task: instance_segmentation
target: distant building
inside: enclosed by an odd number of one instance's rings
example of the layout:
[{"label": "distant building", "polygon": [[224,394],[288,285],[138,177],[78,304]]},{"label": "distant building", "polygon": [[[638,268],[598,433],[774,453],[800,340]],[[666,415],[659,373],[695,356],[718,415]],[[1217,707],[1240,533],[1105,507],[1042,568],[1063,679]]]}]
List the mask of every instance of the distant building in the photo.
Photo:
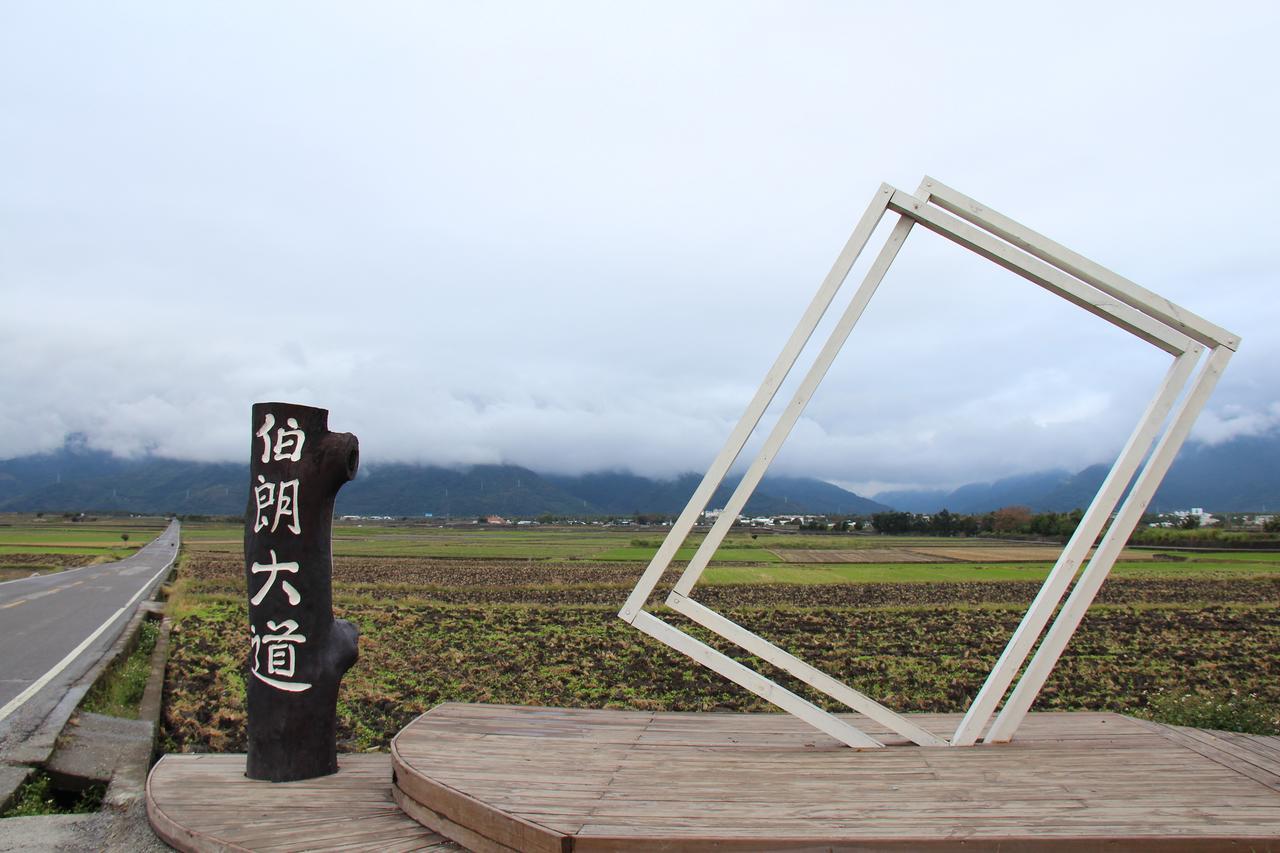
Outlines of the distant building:
[{"label": "distant building", "polygon": [[[1218,524],[1220,520],[1211,514],[1206,512],[1202,507],[1194,507],[1189,510],[1178,510],[1168,513],[1180,522],[1189,517],[1195,517],[1199,523],[1199,526],[1205,527]],[[1167,523],[1163,526],[1170,526]]]}]

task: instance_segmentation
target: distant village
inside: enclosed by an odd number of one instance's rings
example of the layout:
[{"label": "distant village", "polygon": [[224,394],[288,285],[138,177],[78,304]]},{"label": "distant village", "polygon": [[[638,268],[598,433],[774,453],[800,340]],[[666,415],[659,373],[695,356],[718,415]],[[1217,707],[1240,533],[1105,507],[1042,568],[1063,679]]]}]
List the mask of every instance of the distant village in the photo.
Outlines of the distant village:
[{"label": "distant village", "polygon": [[[937,513],[886,512],[862,516],[839,516],[816,514],[738,515],[733,523],[735,527],[778,532],[813,531],[861,533],[919,533],[945,535],[980,535],[986,533],[1025,533],[1047,535],[1069,535],[1082,516],[1083,511],[1035,513],[1023,506],[1010,506],[987,513],[958,514],[943,510]],[[536,518],[505,517],[495,514],[464,518],[450,518],[425,512],[420,520],[441,525],[456,526],[530,527],[543,525],[617,527],[670,527],[675,520],[672,516],[638,513],[628,517],[583,518],[542,515]],[[1143,527],[1188,530],[1207,528],[1242,531],[1280,532],[1280,516],[1274,514],[1242,513],[1212,514],[1201,507],[1144,515]],[[340,521],[354,524],[419,520],[385,515],[342,515]],[[712,526],[723,516],[723,508],[707,510],[700,514],[697,525]]]}]

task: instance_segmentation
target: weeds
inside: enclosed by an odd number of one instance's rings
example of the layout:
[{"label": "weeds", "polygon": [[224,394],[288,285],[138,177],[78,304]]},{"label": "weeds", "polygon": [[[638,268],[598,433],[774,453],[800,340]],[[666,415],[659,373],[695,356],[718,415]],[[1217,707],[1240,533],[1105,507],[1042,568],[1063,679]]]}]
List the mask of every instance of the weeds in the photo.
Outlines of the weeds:
[{"label": "weeds", "polygon": [[85,711],[117,717],[134,719],[138,717],[139,707],[150,673],[150,660],[159,632],[158,623],[145,619],[140,626],[138,638],[131,654],[116,663],[96,682],[83,701],[81,707]]},{"label": "weeds", "polygon": [[1147,712],[1151,719],[1166,724],[1261,735],[1280,735],[1280,710],[1253,694],[1241,695],[1237,689],[1225,692],[1203,693],[1183,691],[1162,691],[1151,700]]},{"label": "weeds", "polygon": [[2,818],[60,814],[91,813],[99,810],[106,791],[106,784],[98,784],[78,792],[65,791],[55,788],[51,777],[42,771],[35,771],[17,791],[13,802],[0,816]]}]

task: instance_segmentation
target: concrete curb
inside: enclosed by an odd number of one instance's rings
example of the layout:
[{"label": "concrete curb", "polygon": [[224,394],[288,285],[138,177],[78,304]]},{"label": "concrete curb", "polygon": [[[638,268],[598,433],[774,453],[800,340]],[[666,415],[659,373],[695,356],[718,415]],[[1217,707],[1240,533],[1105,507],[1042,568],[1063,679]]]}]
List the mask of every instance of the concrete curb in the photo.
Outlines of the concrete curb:
[{"label": "concrete curb", "polygon": [[154,756],[170,640],[172,623],[167,616],[161,620],[159,632],[150,662],[151,670],[139,708],[139,721],[147,724],[147,737],[133,745],[117,764],[104,799],[104,808],[125,808],[144,799],[146,781]]},{"label": "concrete curb", "polygon": [[14,799],[18,789],[22,786],[33,771],[32,767],[24,766],[0,765],[0,812],[8,808]]},{"label": "concrete curb", "polygon": [[[140,704],[138,719],[122,719],[86,712],[72,714],[43,766],[64,789],[105,782],[109,784],[103,807],[124,807],[145,797],[145,782],[154,754],[172,623],[167,617],[161,620],[155,646],[149,660],[149,675]],[[163,606],[144,601],[131,621],[107,666],[123,660],[136,648],[142,622],[150,615],[163,612]],[[99,676],[108,670],[105,666]]]}]

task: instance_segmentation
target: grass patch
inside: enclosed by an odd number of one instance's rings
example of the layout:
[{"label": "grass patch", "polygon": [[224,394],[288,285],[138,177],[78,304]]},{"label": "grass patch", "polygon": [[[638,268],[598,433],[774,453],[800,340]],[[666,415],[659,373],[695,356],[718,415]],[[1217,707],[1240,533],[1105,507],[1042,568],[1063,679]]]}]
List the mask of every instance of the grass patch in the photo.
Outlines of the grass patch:
[{"label": "grass patch", "polygon": [[1270,736],[1280,735],[1280,709],[1251,694],[1241,695],[1237,690],[1227,692],[1203,693],[1184,691],[1167,691],[1159,693],[1151,701],[1146,715],[1158,722],[1174,725]]},{"label": "grass patch", "polygon": [[58,545],[22,544],[0,544],[0,554],[78,555],[84,555],[104,557],[112,561],[121,560],[135,553],[146,542],[141,542],[137,548],[120,546],[110,547],[99,545]]},{"label": "grass patch", "polygon": [[64,814],[91,813],[100,810],[107,785],[98,783],[82,791],[65,791],[54,787],[51,776],[37,769],[18,790],[11,805],[1,814],[0,818]]},{"label": "grass patch", "polygon": [[133,650],[128,656],[112,665],[94,685],[81,704],[81,709],[89,712],[131,719],[138,719],[139,706],[150,675],[150,659],[159,634],[158,622],[144,619],[140,626],[138,636]]}]

